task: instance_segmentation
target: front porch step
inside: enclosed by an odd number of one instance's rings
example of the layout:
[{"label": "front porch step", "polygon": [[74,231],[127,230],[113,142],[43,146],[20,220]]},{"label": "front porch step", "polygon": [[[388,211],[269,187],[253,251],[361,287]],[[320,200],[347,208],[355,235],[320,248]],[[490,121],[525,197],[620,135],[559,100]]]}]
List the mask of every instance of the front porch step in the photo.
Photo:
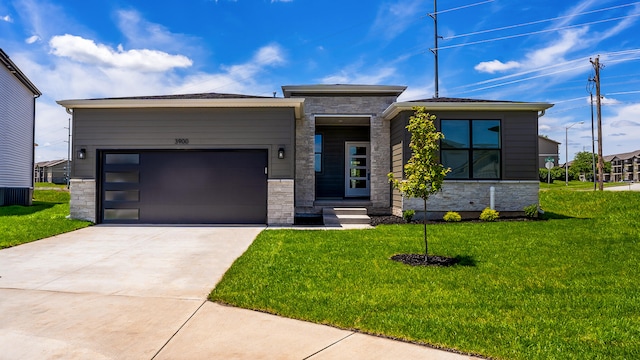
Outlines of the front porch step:
[{"label": "front porch step", "polygon": [[370,219],[367,213],[367,208],[335,208],[325,207],[323,210],[323,219],[326,226],[356,225],[366,225],[370,224]]}]

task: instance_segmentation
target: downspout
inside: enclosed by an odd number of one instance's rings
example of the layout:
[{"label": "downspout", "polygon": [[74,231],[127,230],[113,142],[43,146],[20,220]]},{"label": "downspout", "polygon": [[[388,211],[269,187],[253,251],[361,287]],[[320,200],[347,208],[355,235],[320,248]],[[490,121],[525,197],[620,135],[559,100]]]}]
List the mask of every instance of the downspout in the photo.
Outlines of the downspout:
[{"label": "downspout", "polygon": [[542,110],[539,112],[537,117],[540,118],[544,116],[546,112],[546,110],[542,109],[544,110]]},{"label": "downspout", "polygon": [[[69,122],[69,135],[68,144],[69,148],[67,162],[67,189],[70,189],[71,177],[71,161],[73,152],[72,149],[71,144],[72,146],[71,139],[72,131],[71,126],[72,122],[70,117]],[[65,111],[72,117],[73,117],[73,113],[72,109],[68,108],[65,107]]]},{"label": "downspout", "polygon": [[[34,172],[35,170],[35,135],[36,127],[35,123],[36,109],[36,99],[40,97],[42,95],[40,94],[34,94],[33,101],[33,130],[32,128],[33,140],[34,140],[32,146],[33,151],[32,152],[32,168]],[[32,174],[31,179],[31,187],[34,191],[35,189],[35,174]]]}]

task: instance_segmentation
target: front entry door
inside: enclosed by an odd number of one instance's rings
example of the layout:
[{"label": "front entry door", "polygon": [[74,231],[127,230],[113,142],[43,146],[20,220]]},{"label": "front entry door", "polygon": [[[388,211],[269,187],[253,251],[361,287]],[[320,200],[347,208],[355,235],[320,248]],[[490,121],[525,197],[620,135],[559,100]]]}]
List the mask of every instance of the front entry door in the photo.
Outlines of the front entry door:
[{"label": "front entry door", "polygon": [[369,173],[370,167],[370,142],[345,142],[345,197],[370,197],[370,177]]}]

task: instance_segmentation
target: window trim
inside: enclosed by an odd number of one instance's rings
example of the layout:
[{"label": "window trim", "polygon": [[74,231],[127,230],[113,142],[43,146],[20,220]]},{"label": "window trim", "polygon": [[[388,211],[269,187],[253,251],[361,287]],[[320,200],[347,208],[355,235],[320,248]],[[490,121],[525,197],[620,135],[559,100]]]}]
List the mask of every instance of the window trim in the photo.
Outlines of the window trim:
[{"label": "window trim", "polygon": [[[324,134],[322,133],[314,133],[314,172],[317,174],[322,174],[324,170],[323,162],[324,160]],[[320,137],[320,151],[316,153],[316,139],[319,135]],[[319,164],[320,170],[317,170],[316,156],[319,155]]]}]

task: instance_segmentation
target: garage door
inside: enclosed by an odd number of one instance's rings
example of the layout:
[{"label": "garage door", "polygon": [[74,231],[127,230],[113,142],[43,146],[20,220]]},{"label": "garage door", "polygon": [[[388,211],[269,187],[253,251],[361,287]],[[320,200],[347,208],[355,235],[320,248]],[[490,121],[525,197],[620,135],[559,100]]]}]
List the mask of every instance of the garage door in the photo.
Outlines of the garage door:
[{"label": "garage door", "polygon": [[221,151],[103,151],[100,156],[101,160],[100,218],[103,223],[140,223],[195,224],[227,223],[266,224],[267,191],[267,150],[226,150]]}]

